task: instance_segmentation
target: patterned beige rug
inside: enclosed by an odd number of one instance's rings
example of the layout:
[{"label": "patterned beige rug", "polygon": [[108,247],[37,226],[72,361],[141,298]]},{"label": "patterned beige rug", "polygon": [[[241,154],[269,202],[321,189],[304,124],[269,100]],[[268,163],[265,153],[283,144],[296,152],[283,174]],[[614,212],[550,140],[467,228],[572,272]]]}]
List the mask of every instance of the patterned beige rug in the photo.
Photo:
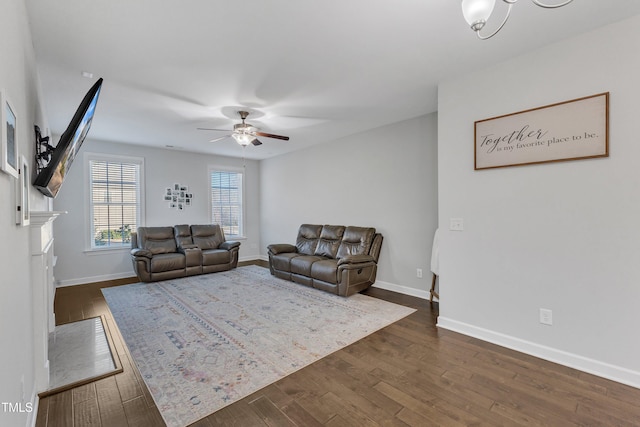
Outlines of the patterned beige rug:
[{"label": "patterned beige rug", "polygon": [[272,277],[267,268],[248,266],[229,271],[147,284],[142,283],[102,289],[104,296],[131,353],[168,427],[187,425],[236,401],[410,314],[416,310],[359,294],[345,298]]}]

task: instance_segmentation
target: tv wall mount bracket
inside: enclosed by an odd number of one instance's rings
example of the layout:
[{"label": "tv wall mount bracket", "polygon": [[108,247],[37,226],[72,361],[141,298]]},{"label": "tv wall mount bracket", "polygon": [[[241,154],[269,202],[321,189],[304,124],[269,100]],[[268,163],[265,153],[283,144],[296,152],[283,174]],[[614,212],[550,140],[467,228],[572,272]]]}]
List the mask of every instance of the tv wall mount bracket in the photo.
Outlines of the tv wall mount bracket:
[{"label": "tv wall mount bracket", "polygon": [[36,174],[39,174],[42,170],[46,168],[49,163],[51,159],[52,154],[56,146],[52,146],[49,142],[51,137],[47,136],[42,136],[39,126],[35,125],[34,126],[36,141],[36,151],[35,155],[36,165]]}]

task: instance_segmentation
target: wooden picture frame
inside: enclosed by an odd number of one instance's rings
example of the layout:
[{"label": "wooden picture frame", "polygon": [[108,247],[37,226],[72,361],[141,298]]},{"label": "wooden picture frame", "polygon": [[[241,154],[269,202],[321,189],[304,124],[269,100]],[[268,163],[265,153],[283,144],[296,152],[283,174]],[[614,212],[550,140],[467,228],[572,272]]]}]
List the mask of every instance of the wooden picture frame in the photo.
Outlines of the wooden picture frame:
[{"label": "wooden picture frame", "polygon": [[17,117],[15,111],[4,90],[1,90],[0,96],[0,169],[13,177],[18,178],[19,161],[18,158],[17,123]]},{"label": "wooden picture frame", "polygon": [[609,157],[609,92],[572,100],[478,121],[474,125],[474,166],[475,170],[602,157]]}]

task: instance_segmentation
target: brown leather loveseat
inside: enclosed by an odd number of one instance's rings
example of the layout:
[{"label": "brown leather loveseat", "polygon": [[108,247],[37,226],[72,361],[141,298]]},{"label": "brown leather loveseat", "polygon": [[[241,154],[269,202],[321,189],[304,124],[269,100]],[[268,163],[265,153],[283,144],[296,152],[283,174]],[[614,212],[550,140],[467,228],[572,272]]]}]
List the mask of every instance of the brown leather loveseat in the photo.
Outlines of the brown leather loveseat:
[{"label": "brown leather loveseat", "polygon": [[217,223],[207,225],[177,225],[173,227],[140,227],[131,236],[131,254],[134,270],[139,279],[144,282],[156,281],[207,273],[229,270],[237,267],[240,242],[226,241],[223,231]]},{"label": "brown leather loveseat", "polygon": [[334,225],[324,225],[302,224],[299,229],[296,244],[272,244],[268,246],[269,266],[272,275],[343,296],[348,296],[366,289],[375,282],[379,255],[383,238],[374,228]]}]

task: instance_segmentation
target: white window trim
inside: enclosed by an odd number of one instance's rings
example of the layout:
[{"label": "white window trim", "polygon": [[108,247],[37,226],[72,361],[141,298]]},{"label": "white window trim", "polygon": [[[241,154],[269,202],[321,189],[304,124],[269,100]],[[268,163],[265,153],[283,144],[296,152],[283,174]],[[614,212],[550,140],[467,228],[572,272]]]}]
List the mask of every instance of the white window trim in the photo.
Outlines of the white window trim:
[{"label": "white window trim", "polygon": [[230,237],[236,240],[247,240],[246,233],[246,168],[240,167],[213,165],[209,165],[208,169],[207,178],[208,206],[209,223],[214,223],[214,220],[212,216],[212,203],[213,203],[211,191],[211,172],[227,172],[242,173],[242,223],[241,225],[242,235],[225,235],[226,239]]},{"label": "white window trim", "polygon": [[136,157],[89,152],[85,152],[83,160],[84,166],[84,191],[85,195],[84,200],[84,211],[85,217],[84,226],[85,254],[94,255],[103,253],[124,252],[128,252],[132,249],[129,246],[97,248],[92,246],[93,235],[91,231],[91,220],[90,197],[91,186],[90,179],[90,161],[110,161],[139,164],[140,169],[139,180],[140,198],[139,202],[140,208],[140,222],[137,227],[143,227],[146,218],[145,211],[145,181],[144,158],[140,157]]}]

